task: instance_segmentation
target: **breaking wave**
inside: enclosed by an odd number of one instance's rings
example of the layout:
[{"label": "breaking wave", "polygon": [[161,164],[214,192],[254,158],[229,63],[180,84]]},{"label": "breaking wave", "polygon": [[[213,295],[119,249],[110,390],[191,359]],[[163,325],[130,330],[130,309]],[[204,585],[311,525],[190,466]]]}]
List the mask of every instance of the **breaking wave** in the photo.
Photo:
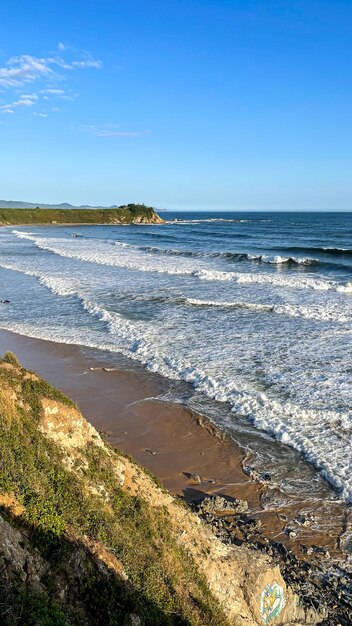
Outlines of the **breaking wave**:
[{"label": "breaking wave", "polygon": [[332,247],[306,246],[308,247],[302,246],[295,246],[291,247],[284,248],[290,252],[298,252],[298,253],[302,252],[316,254],[328,254],[332,256],[352,256],[352,249],[348,248]]},{"label": "breaking wave", "polygon": [[230,218],[216,218],[194,219],[181,219],[175,218],[175,219],[167,221],[167,224],[178,225],[192,224],[215,223],[219,223],[223,222],[228,223],[240,223],[261,222],[271,222],[271,219],[266,219],[254,218],[250,219],[236,218],[238,219]]},{"label": "breaking wave", "polygon": [[135,246],[132,244],[128,244],[121,242],[114,242],[117,246],[134,248],[148,253],[160,255],[172,256],[221,259],[237,262],[242,260],[257,261],[264,263],[273,264],[302,265],[313,265],[321,263],[318,259],[313,259],[305,257],[300,257],[302,258],[269,255],[238,252],[219,252],[178,249],[166,248],[162,248],[154,246]]},{"label": "breaking wave", "polygon": [[269,284],[276,287],[299,288],[307,288],[315,290],[330,290],[340,287],[339,291],[343,291],[337,282],[329,279],[312,277],[307,275],[293,276],[286,274],[258,273],[232,272],[215,269],[210,269],[202,263],[197,267],[193,265],[182,264],[178,261],[172,264],[159,263],[147,255],[125,254],[125,248],[121,248],[121,255],[116,251],[115,255],[107,254],[105,248],[99,250],[97,242],[95,250],[79,246],[76,241],[50,238],[44,238],[21,231],[12,231],[18,238],[30,240],[39,248],[60,256],[94,264],[111,266],[146,272],[154,272],[163,274],[192,276],[201,280],[218,281],[234,281],[238,283]]}]

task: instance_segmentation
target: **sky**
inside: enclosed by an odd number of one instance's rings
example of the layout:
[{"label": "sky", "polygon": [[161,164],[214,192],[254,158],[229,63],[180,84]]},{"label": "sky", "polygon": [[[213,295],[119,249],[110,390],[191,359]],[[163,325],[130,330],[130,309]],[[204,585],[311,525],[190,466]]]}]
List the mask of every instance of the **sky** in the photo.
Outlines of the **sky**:
[{"label": "sky", "polygon": [[107,205],[139,202],[172,210],[352,210],[352,1],[299,0],[75,0],[69,3],[56,0],[0,0],[0,199],[38,202]]}]

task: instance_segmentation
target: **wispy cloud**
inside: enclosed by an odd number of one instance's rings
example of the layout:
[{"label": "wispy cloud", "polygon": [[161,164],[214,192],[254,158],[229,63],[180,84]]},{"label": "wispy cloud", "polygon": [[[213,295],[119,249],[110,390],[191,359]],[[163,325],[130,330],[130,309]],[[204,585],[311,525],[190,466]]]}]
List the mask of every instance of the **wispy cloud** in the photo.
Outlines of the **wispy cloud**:
[{"label": "wispy cloud", "polygon": [[48,88],[41,91],[44,93],[55,95],[64,95],[65,93],[66,92],[62,89],[60,89]]},{"label": "wispy cloud", "polygon": [[80,60],[72,61],[71,66],[73,68],[93,68],[98,69],[102,68],[103,64],[100,60],[96,60],[93,58],[88,54],[86,54],[84,58]]},{"label": "wispy cloud", "polygon": [[34,92],[35,93],[27,94],[23,94],[19,97],[21,98],[33,100],[35,101],[38,100],[38,94]]},{"label": "wispy cloud", "polygon": [[72,100],[76,98],[78,94],[69,89],[67,90],[56,88],[58,82],[68,78],[67,71],[71,74],[74,70],[89,69],[98,69],[102,68],[102,61],[95,59],[88,51],[79,51],[60,42],[57,47],[61,55],[40,57],[24,54],[9,58],[5,65],[0,68],[0,91],[13,92],[13,100],[0,105],[0,111],[14,113],[18,107],[32,106],[39,97],[37,93],[35,98],[22,94],[18,97],[18,91],[24,90],[29,83],[38,83],[37,92],[43,94],[42,99],[47,100],[51,97],[59,97],[63,99]]},{"label": "wispy cloud", "polygon": [[98,131],[94,133],[96,136],[103,137],[138,137],[147,135],[151,134],[150,131]]},{"label": "wispy cloud", "polygon": [[33,106],[38,98],[37,94],[24,94],[20,96],[18,100],[0,106],[0,110],[6,113],[14,113],[16,108],[21,107],[28,107]]},{"label": "wispy cloud", "polygon": [[0,86],[7,87],[20,87],[25,84],[36,80],[52,73],[53,71],[50,67],[49,59],[42,58],[38,58],[28,55],[20,55],[22,56],[10,58],[7,63],[7,67],[0,68]]},{"label": "wispy cloud", "polygon": [[117,128],[113,124],[111,127],[103,126],[89,125],[85,125],[78,128],[79,132],[85,132],[90,133],[98,137],[109,138],[119,138],[124,137],[129,138],[146,136],[151,135],[151,131],[147,130],[138,131],[130,130],[124,130]]},{"label": "wispy cloud", "polygon": [[44,95],[42,96],[44,100],[48,100],[52,97],[58,98],[64,100],[72,101],[76,99],[79,95],[78,93],[73,91],[69,89],[67,90],[56,88],[47,88],[39,91]]}]

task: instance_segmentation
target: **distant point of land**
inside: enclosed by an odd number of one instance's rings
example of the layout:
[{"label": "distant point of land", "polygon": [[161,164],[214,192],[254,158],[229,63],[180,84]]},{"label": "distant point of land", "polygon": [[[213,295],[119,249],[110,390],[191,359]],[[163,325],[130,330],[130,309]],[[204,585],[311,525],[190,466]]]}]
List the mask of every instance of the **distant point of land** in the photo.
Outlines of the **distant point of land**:
[{"label": "distant point of land", "polygon": [[156,212],[153,207],[149,207],[143,204],[129,204],[114,208],[103,208],[99,209],[89,208],[70,208],[69,204],[58,208],[45,208],[35,207],[31,208],[19,207],[8,207],[0,208],[0,226],[17,225],[61,224],[122,224],[163,223],[163,221]]}]

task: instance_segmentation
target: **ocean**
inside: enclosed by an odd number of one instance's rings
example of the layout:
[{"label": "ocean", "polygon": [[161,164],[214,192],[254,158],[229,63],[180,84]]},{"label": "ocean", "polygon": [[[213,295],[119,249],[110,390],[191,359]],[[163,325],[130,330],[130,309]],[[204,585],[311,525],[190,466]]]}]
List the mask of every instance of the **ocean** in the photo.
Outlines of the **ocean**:
[{"label": "ocean", "polygon": [[0,299],[11,301],[0,305],[0,327],[29,336],[104,350],[113,363],[122,355],[174,381],[172,400],[186,403],[225,429],[249,452],[260,469],[267,468],[287,491],[299,488],[300,480],[313,495],[324,490],[330,496],[352,503],[352,213],[192,213],[163,213],[165,225],[10,227],[0,229]]}]

